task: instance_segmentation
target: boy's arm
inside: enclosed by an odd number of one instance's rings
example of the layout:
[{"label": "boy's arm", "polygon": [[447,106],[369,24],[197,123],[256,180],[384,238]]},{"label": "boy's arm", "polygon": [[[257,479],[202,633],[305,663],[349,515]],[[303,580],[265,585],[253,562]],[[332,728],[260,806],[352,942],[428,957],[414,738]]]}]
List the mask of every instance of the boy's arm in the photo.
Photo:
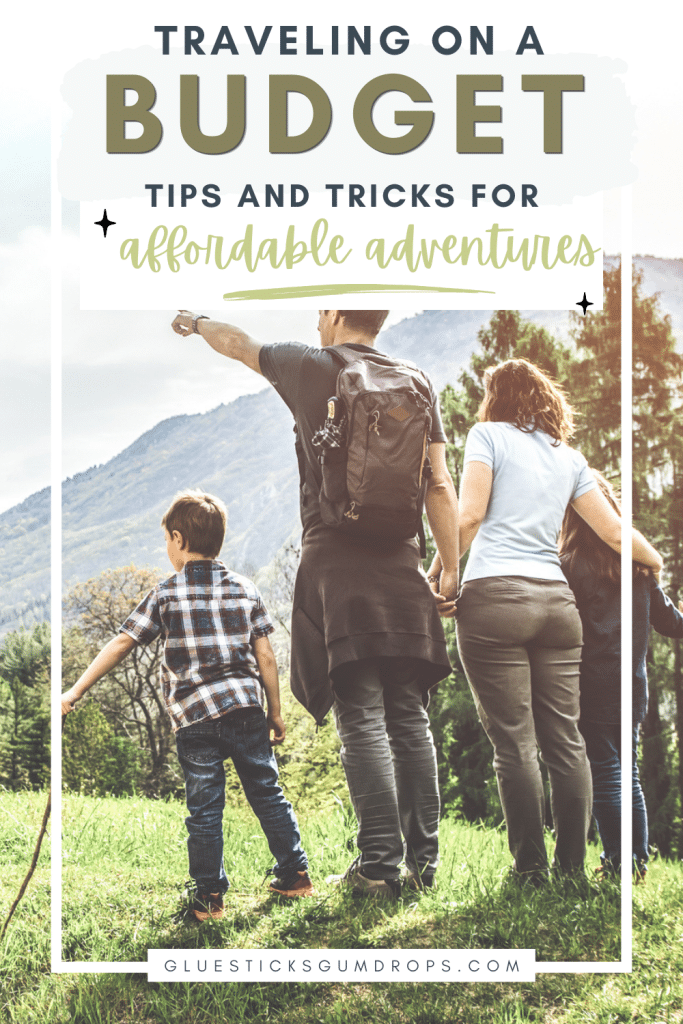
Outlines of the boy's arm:
[{"label": "boy's arm", "polygon": [[267,705],[267,720],[269,727],[273,732],[273,744],[281,744],[285,738],[286,726],[281,716],[280,697],[277,664],[268,636],[260,636],[253,639],[254,652],[266,695]]},{"label": "boy's arm", "polygon": [[[237,327],[204,317],[195,321],[197,331],[214,350],[227,357],[240,361],[245,365],[260,374],[259,353],[263,345]],[[172,324],[173,330],[185,338],[193,333],[193,313],[184,310],[179,312]]]},{"label": "boy's arm", "polygon": [[136,645],[136,641],[126,633],[120,633],[102,649],[75,684],[61,696],[62,716],[73,710],[74,703],[81,698],[90,687],[120,663]]}]

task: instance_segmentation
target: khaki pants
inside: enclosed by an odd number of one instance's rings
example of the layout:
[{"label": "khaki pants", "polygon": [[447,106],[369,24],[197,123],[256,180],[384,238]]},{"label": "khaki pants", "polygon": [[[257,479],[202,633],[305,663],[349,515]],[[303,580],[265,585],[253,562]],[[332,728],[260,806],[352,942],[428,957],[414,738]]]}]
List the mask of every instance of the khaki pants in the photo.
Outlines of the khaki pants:
[{"label": "khaki pants", "polygon": [[483,726],[494,747],[494,765],[508,832],[509,845],[518,873],[535,873],[548,871],[544,839],[544,799],[537,747],[548,770],[556,841],[554,865],[567,872],[582,867],[592,806],[591,777],[583,739],[578,729],[579,707],[579,669],[583,631],[573,595],[566,583],[512,576],[477,579],[465,583],[457,605],[457,634],[460,654]]}]

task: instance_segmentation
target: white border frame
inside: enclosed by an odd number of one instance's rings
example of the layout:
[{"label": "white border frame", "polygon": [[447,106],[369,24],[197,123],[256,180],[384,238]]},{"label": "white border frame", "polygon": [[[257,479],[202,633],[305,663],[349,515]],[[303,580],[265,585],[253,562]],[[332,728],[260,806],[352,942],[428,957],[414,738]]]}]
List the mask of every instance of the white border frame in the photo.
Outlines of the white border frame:
[{"label": "white border frame", "polygon": [[[61,98],[58,93],[52,109],[51,266],[51,554],[52,745],[51,762],[53,821],[51,835],[51,967],[52,973],[147,973],[147,962],[103,962],[63,961],[61,957],[62,942],[61,743],[61,710],[62,536],[61,495],[62,463],[62,202],[57,185],[57,163],[61,134]],[[621,403],[622,522],[630,525],[632,510],[632,451],[631,447],[632,375],[630,371],[632,352],[632,194],[630,185],[621,189]],[[632,971],[632,891],[631,858],[623,857],[621,868],[621,960],[612,962],[536,962],[536,973],[628,973]],[[632,649],[623,639],[628,632],[623,630],[621,672],[622,702],[621,730],[622,748],[622,808],[631,807],[631,685]],[[622,623],[631,622],[632,607],[630,542],[622,544]],[[621,828],[622,849],[631,850],[632,838],[631,814],[622,814]]]}]

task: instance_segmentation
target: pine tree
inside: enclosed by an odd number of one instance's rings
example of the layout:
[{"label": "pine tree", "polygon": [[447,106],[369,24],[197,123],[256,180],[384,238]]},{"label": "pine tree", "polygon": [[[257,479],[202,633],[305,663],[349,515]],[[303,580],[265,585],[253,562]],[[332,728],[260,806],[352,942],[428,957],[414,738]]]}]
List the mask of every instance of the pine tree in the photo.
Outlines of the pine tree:
[{"label": "pine tree", "polygon": [[49,738],[50,648],[50,624],[42,622],[29,631],[10,632],[4,639],[0,654],[0,783],[13,789],[26,788],[43,788],[49,779],[50,754]]}]

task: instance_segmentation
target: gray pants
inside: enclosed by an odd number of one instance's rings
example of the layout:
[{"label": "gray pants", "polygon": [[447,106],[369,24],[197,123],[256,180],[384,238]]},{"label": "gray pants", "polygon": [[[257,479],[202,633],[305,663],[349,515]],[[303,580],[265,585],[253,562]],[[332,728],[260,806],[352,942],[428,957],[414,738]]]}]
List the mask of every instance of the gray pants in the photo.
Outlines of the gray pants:
[{"label": "gray pants", "polygon": [[464,584],[457,608],[457,630],[459,651],[483,726],[494,747],[494,763],[510,846],[518,873],[546,871],[547,859],[543,837],[544,799],[537,747],[548,770],[551,788],[551,803],[556,835],[554,864],[566,872],[582,867],[592,806],[592,782],[583,739],[579,731],[579,669],[583,631],[573,595],[566,583],[511,576],[476,579]]},{"label": "gray pants", "polygon": [[334,715],[338,733],[342,742],[341,757],[353,805],[359,824],[357,842],[361,855],[360,871],[368,878],[394,880],[400,878],[399,866],[404,857],[408,868],[418,872],[427,880],[433,876],[438,860],[438,827],[440,807],[435,749],[423,703],[419,675],[421,663],[415,659],[378,657],[342,665],[334,672],[335,694]]}]

